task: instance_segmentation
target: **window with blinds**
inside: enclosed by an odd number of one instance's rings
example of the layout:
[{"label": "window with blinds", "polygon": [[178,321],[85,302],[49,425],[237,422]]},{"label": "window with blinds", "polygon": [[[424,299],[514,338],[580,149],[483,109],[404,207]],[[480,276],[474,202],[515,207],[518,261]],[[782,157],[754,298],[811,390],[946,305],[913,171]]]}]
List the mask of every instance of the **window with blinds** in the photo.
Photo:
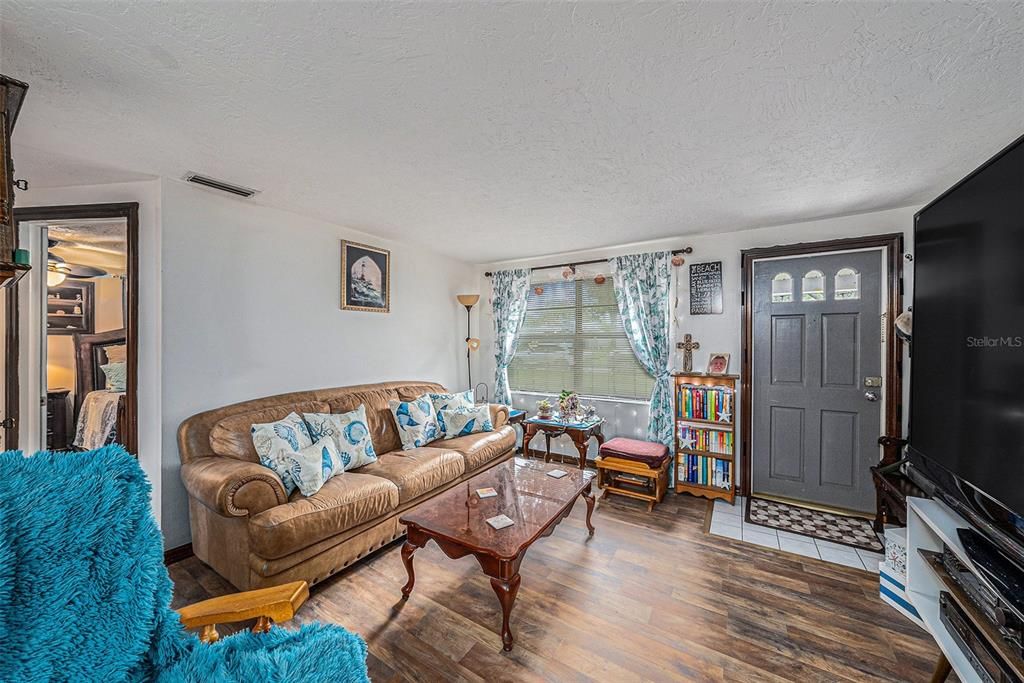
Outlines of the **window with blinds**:
[{"label": "window with blinds", "polygon": [[616,303],[613,285],[610,278],[598,285],[591,279],[543,283],[541,294],[531,287],[526,316],[515,356],[509,368],[509,382],[512,390],[557,393],[565,389],[573,390],[584,396],[609,397],[649,400],[654,381],[637,360],[626,336]]}]

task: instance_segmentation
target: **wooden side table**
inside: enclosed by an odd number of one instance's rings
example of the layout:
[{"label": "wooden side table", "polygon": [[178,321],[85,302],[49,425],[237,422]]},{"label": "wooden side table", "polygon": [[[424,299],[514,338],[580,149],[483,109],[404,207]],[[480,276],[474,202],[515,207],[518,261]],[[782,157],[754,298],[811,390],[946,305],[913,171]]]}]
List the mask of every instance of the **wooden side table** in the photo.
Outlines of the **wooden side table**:
[{"label": "wooden side table", "polygon": [[579,454],[579,468],[583,470],[586,466],[586,455],[590,439],[596,437],[599,448],[604,442],[602,427],[604,422],[603,418],[591,423],[579,422],[564,422],[556,418],[552,418],[543,420],[538,417],[532,417],[524,420],[525,433],[523,443],[523,454],[529,457],[529,444],[536,435],[540,433],[544,434],[546,444],[545,455],[545,463],[550,462],[551,456],[550,442],[552,437],[567,435],[572,439],[573,443]]}]

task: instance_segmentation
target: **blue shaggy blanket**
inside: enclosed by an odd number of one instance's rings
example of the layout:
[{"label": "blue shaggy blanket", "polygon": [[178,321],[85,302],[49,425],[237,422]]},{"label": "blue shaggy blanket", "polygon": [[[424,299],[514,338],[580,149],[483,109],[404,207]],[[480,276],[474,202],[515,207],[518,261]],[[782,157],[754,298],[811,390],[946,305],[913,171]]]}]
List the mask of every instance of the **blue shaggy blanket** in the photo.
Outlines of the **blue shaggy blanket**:
[{"label": "blue shaggy blanket", "polygon": [[171,606],[172,583],[163,564],[162,537],[150,509],[150,486],[137,462],[119,447],[113,446],[86,453],[40,453],[28,458],[20,452],[0,452],[0,681],[48,681],[289,682],[367,682],[366,645],[360,637],[334,625],[310,624],[293,631],[275,626],[268,634],[239,633],[207,646],[183,628]]}]

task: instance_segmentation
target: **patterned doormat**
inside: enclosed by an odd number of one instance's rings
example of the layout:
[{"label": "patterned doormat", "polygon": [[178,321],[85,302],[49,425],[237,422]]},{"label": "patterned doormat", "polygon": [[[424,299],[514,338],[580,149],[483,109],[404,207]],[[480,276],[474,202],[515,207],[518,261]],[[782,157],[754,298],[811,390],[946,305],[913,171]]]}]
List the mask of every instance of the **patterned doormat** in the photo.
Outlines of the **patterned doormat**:
[{"label": "patterned doormat", "polygon": [[874,531],[871,522],[863,518],[826,512],[751,496],[747,500],[745,515],[748,523],[811,537],[874,552],[883,552],[884,548]]}]

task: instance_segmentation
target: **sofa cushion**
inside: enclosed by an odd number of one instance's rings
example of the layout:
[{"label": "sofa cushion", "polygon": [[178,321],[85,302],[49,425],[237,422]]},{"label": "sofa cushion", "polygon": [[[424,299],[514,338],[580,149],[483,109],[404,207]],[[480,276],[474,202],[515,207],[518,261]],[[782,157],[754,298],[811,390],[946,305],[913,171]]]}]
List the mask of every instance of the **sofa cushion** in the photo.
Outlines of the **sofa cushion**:
[{"label": "sofa cushion", "polygon": [[663,444],[622,437],[615,437],[601,445],[599,449],[599,455],[613,457],[642,463],[653,469],[659,468],[669,456],[669,448]]},{"label": "sofa cushion", "polygon": [[398,399],[402,401],[408,401],[413,400],[427,393],[443,393],[446,391],[441,385],[426,383],[421,384],[404,384],[397,386],[394,390],[398,395]]},{"label": "sofa cushion", "polygon": [[441,385],[425,382],[417,383],[385,383],[378,385],[366,385],[351,389],[345,388],[320,392],[332,413],[344,413],[355,409],[362,403],[365,407],[368,427],[375,451],[379,454],[401,449],[400,437],[388,404],[389,400],[410,400],[425,393],[445,391]]},{"label": "sofa cushion", "polygon": [[295,489],[297,483],[291,470],[294,464],[292,456],[313,443],[307,426],[301,417],[293,412],[284,418],[275,422],[253,424],[250,429],[252,442],[261,464],[273,470],[281,479],[287,494],[291,494]]},{"label": "sofa cushion", "polygon": [[444,410],[437,412],[437,421],[440,427],[442,439],[454,438],[477,433],[495,431],[490,416],[490,411],[487,404],[470,408],[462,408],[451,410]]},{"label": "sofa cushion", "polygon": [[368,429],[376,454],[384,453],[400,449],[401,444],[397,428],[388,405],[388,401],[398,399],[397,391],[386,389],[380,389],[350,393],[328,400],[330,413],[346,413],[357,409],[360,405],[364,406]]},{"label": "sofa cushion", "polygon": [[329,479],[344,473],[344,463],[341,455],[331,437],[325,436],[314,444],[299,451],[285,455],[290,461],[289,474],[302,495],[307,496],[315,495]]},{"label": "sofa cushion", "polygon": [[365,406],[361,404],[355,410],[343,413],[306,413],[302,415],[309,429],[311,438],[315,440],[326,436],[331,439],[343,461],[345,470],[352,470],[375,461],[377,455],[368,430]]},{"label": "sofa cushion", "polygon": [[393,511],[399,505],[399,491],[397,486],[389,480],[356,472],[346,472],[329,480],[314,494],[307,497],[296,492],[288,503],[271,508],[252,517],[249,521],[250,546],[252,551],[264,558],[273,559],[282,557]]},{"label": "sofa cushion", "polygon": [[209,439],[210,446],[214,454],[254,462],[260,462],[252,440],[251,429],[254,424],[277,422],[293,412],[299,413],[306,412],[327,412],[329,408],[326,403],[315,401],[291,403],[287,402],[275,405],[264,406],[229,415],[218,420],[210,430]]},{"label": "sofa cushion", "polygon": [[380,455],[377,462],[362,467],[356,472],[384,478],[398,486],[401,505],[461,477],[465,470],[464,458],[455,451],[437,447],[421,447],[418,448]]},{"label": "sofa cushion", "polygon": [[468,390],[458,393],[428,393],[437,413],[443,410],[471,409],[475,407],[474,390]]},{"label": "sofa cushion", "polygon": [[516,437],[514,429],[507,425],[491,432],[476,433],[465,436],[433,442],[431,446],[454,450],[461,454],[465,460],[465,472],[471,472],[483,466],[495,458],[514,448],[516,443]]},{"label": "sofa cushion", "polygon": [[403,450],[410,450],[424,446],[442,435],[442,431],[438,423],[436,412],[428,394],[410,401],[401,401],[395,400],[389,401],[389,407],[394,417],[400,436]]}]

